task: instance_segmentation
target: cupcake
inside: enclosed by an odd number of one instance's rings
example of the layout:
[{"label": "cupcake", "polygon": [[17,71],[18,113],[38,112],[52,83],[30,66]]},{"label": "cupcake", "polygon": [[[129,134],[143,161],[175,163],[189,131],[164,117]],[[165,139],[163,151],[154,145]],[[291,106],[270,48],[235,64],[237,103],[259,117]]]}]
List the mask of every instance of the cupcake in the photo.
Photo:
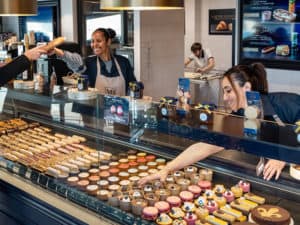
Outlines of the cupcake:
[{"label": "cupcake", "polygon": [[169,214],[171,217],[172,218],[174,219],[183,218],[185,214],[182,210],[181,208],[177,207],[172,207]]},{"label": "cupcake", "polygon": [[164,165],[166,164],[166,160],[162,158],[158,158],[155,160],[158,166],[163,165]]},{"label": "cupcake", "polygon": [[129,155],[128,157],[128,161],[131,162],[132,161],[136,161],[137,159],[138,158],[134,155]]},{"label": "cupcake", "polygon": [[148,166],[142,165],[140,166],[138,166],[139,173],[140,172],[147,172],[148,170]]},{"label": "cupcake", "polygon": [[175,183],[175,180],[173,175],[168,175],[166,178],[166,183],[171,184]]},{"label": "cupcake", "polygon": [[231,186],[231,191],[232,191],[236,199],[237,198],[238,198],[242,196],[243,194],[243,189],[237,185],[232,187]]},{"label": "cupcake", "polygon": [[238,186],[242,189],[244,193],[246,193],[250,192],[250,183],[246,181],[242,180],[240,182],[239,180]]},{"label": "cupcake", "polygon": [[218,210],[218,203],[217,205],[216,201],[212,200],[208,200],[206,206],[207,210],[208,208],[209,213],[213,213],[214,211]]},{"label": "cupcake", "polygon": [[130,149],[127,153],[129,155],[136,155],[137,154],[137,150]]},{"label": "cupcake", "polygon": [[203,195],[204,196],[205,196],[207,200],[210,200],[214,199],[215,195],[214,191],[210,190],[206,190]]},{"label": "cupcake", "polygon": [[121,181],[122,180],[128,180],[130,175],[128,174],[130,173],[124,172],[120,172],[118,175]]},{"label": "cupcake", "polygon": [[155,203],[154,206],[155,207],[159,210],[159,213],[168,213],[170,210],[170,206],[168,202],[164,201],[159,201]]},{"label": "cupcake", "polygon": [[189,166],[184,168],[185,176],[186,178],[190,178],[192,174],[198,173],[197,172],[197,168],[193,166]]},{"label": "cupcake", "polygon": [[97,183],[100,179],[100,177],[96,175],[95,175],[88,177],[88,179],[91,185],[92,184],[97,184]]},{"label": "cupcake", "polygon": [[109,200],[108,199],[109,193],[109,191],[105,190],[100,190],[97,192],[97,196],[100,200],[105,201]]},{"label": "cupcake", "polygon": [[122,163],[124,164],[119,164],[118,167],[119,170],[122,171],[126,172],[129,168],[129,163]]},{"label": "cupcake", "polygon": [[89,185],[89,181],[87,180],[79,180],[77,183],[78,188],[83,191],[85,191],[87,186]]},{"label": "cupcake", "polygon": [[135,168],[132,168],[128,169],[128,174],[129,172],[130,176],[137,176],[139,171],[137,171],[139,170]]},{"label": "cupcake", "polygon": [[120,196],[119,201],[119,205],[121,210],[128,212],[132,211],[131,210],[131,200],[129,196],[127,195],[122,195],[124,196]]},{"label": "cupcake", "polygon": [[91,169],[87,172],[92,176],[98,176],[99,174],[99,169],[93,168],[94,169]]},{"label": "cupcake", "polygon": [[194,212],[196,208],[194,203],[190,202],[184,202],[182,206],[183,207],[181,207],[184,212]]},{"label": "cupcake", "polygon": [[118,154],[118,158],[120,159],[129,157],[128,156],[128,154],[123,152],[122,152]]},{"label": "cupcake", "polygon": [[129,191],[130,187],[130,181],[128,180],[123,180],[119,182],[119,184],[121,188],[121,190],[122,192]]},{"label": "cupcake", "polygon": [[139,164],[137,165],[146,165],[147,161],[144,157],[137,158],[137,161],[135,161]]},{"label": "cupcake", "polygon": [[182,218],[178,218],[180,219],[175,219],[172,224],[173,225],[187,225],[186,221]]},{"label": "cupcake", "polygon": [[221,207],[226,205],[226,198],[222,196],[224,195],[221,193],[217,193],[215,197],[214,198],[214,199],[220,208]]},{"label": "cupcake", "polygon": [[137,152],[137,158],[145,158],[147,154],[148,153],[143,152],[139,152],[138,154]]},{"label": "cupcake", "polygon": [[159,189],[155,191],[155,195],[157,196],[160,201],[164,201],[166,200],[169,195],[170,197],[170,191],[166,189]]},{"label": "cupcake", "polygon": [[170,192],[171,195],[175,196],[179,195],[180,191],[180,186],[176,184],[169,184],[168,183],[167,188]]},{"label": "cupcake", "polygon": [[206,205],[207,201],[206,197],[202,196],[199,196],[196,200],[195,198],[194,204],[195,202],[196,206],[200,207],[204,207]]},{"label": "cupcake", "polygon": [[137,176],[133,176],[129,178],[129,179],[132,184],[132,186],[137,186],[138,184],[137,183],[140,179],[141,178]]},{"label": "cupcake", "polygon": [[177,196],[169,196],[169,198],[168,196],[166,200],[170,205],[172,207],[180,207],[182,203],[180,198]]},{"label": "cupcake", "polygon": [[150,175],[153,174],[155,174],[159,172],[157,169],[149,169],[148,172]]},{"label": "cupcake", "polygon": [[216,194],[221,193],[219,194],[223,194],[225,191],[224,185],[220,184],[216,184],[213,190]]},{"label": "cupcake", "polygon": [[197,185],[192,185],[188,186],[187,190],[193,193],[195,199],[196,198],[199,196],[200,196],[201,192],[201,188]]},{"label": "cupcake", "polygon": [[180,187],[182,191],[187,190],[189,185],[190,185],[190,180],[182,178],[178,179],[176,179],[176,182]]},{"label": "cupcake", "polygon": [[115,192],[120,190],[120,185],[113,184],[115,185],[109,185],[108,188],[109,191],[115,191]]},{"label": "cupcake", "polygon": [[154,180],[152,183],[153,188],[155,191],[159,189],[164,189],[164,183],[158,180]]},{"label": "cupcake", "polygon": [[100,179],[107,179],[110,175],[111,174],[107,171],[102,171],[99,173]]},{"label": "cupcake", "polygon": [[142,178],[145,177],[149,176],[149,173],[145,172],[142,172],[137,175]]},{"label": "cupcake", "polygon": [[142,214],[142,218],[146,220],[153,221],[157,219],[158,215],[159,212],[157,208],[149,206],[147,208],[146,206],[143,210]]},{"label": "cupcake", "polygon": [[226,190],[223,194],[223,195],[225,198],[227,203],[229,203],[233,201],[234,201],[235,198],[233,192],[229,190]]},{"label": "cupcake", "polygon": [[209,181],[204,180],[200,180],[199,179],[198,186],[203,190],[211,189],[211,182]]},{"label": "cupcake", "polygon": [[198,219],[200,219],[202,221],[206,220],[205,219],[209,214],[209,210],[207,208],[203,207],[200,207],[195,210],[195,214],[197,215]]},{"label": "cupcake", "polygon": [[98,185],[92,184],[94,185],[88,185],[86,188],[87,193],[90,195],[96,196],[98,191],[99,190]]},{"label": "cupcake", "polygon": [[158,166],[156,162],[153,162],[151,161],[146,164],[150,169],[156,169],[157,165]]},{"label": "cupcake", "polygon": [[120,179],[116,176],[110,176],[110,178],[109,176],[107,180],[109,181],[110,185],[117,184],[119,183]]},{"label": "cupcake", "polygon": [[159,225],[172,225],[173,220],[167,215],[167,214],[163,213],[162,214],[161,213],[157,219],[156,218],[156,223]]},{"label": "cupcake", "polygon": [[107,180],[99,180],[97,183],[99,186],[101,190],[103,190],[108,189],[109,183]]},{"label": "cupcake", "polygon": [[157,196],[153,193],[148,193],[144,195],[144,199],[146,200],[148,205],[150,206],[154,206],[154,205],[158,200]]},{"label": "cupcake", "polygon": [[199,174],[195,173],[196,174],[191,174],[190,178],[192,186],[193,185],[197,185],[200,179],[200,178]]},{"label": "cupcake", "polygon": [[181,191],[179,195],[179,197],[183,200],[181,201],[186,202],[190,201],[189,202],[193,200],[194,196],[193,193],[192,193],[188,191]]},{"label": "cupcake", "polygon": [[145,192],[143,193],[150,193],[154,192],[154,190],[152,186],[153,185],[146,184],[144,187],[143,191]]},{"label": "cupcake", "polygon": [[200,177],[200,180],[212,181],[212,178],[213,174],[212,170],[206,169],[201,169],[199,173]]},{"label": "cupcake", "polygon": [[86,172],[82,172],[78,174],[79,179],[82,180],[87,180],[90,175],[90,174]]},{"label": "cupcake", "polygon": [[117,176],[119,174],[120,170],[119,169],[114,167],[115,168],[111,168],[107,171],[113,176]]},{"label": "cupcake", "polygon": [[140,165],[135,161],[131,161],[128,163],[129,167],[130,168],[136,168]]},{"label": "cupcake", "polygon": [[197,221],[197,216],[193,213],[192,212],[188,212],[184,218],[184,219],[187,223],[187,225],[195,225],[196,219]]},{"label": "cupcake", "polygon": [[108,171],[110,167],[107,165],[101,165],[100,167],[99,165],[99,170],[102,171]]},{"label": "cupcake", "polygon": [[183,171],[175,171],[173,174],[173,176],[176,182],[178,179],[180,179],[184,178],[184,174],[185,175]]},{"label": "cupcake", "polygon": [[131,190],[130,189],[129,194],[132,199],[139,199],[143,198],[143,191],[139,190],[135,189],[137,190]]},{"label": "cupcake", "polygon": [[122,194],[121,192],[117,191],[111,191],[108,197],[108,204],[112,206],[117,207],[119,206],[119,199]]},{"label": "cupcake", "polygon": [[79,178],[74,176],[75,177],[71,177],[67,178],[67,183],[71,186],[73,187],[77,185],[77,183],[79,180]]},{"label": "cupcake", "polygon": [[156,156],[152,155],[148,155],[145,157],[148,162],[154,162],[156,158]]},{"label": "cupcake", "polygon": [[146,200],[139,198],[137,199],[133,199],[132,202],[132,212],[134,215],[141,216],[144,208],[148,205],[147,204]]},{"label": "cupcake", "polygon": [[118,168],[119,163],[117,162],[110,162],[109,165],[110,168]]},{"label": "cupcake", "polygon": [[121,160],[120,158],[118,162],[121,164],[128,164],[129,160],[126,158],[121,158]]}]

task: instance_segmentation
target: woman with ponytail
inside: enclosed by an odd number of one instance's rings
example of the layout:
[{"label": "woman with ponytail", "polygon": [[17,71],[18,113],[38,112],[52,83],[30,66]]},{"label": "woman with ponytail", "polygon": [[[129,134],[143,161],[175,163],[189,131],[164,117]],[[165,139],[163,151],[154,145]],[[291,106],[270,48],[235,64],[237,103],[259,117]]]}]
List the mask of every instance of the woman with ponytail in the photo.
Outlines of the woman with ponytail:
[{"label": "woman with ponytail", "polygon": [[133,73],[133,70],[128,59],[122,56],[118,55],[113,55],[110,48],[113,40],[116,36],[116,32],[112,29],[98,28],[92,34],[91,43],[91,47],[93,51],[94,55],[90,56],[83,60],[79,54],[66,51],[56,48],[54,49],[54,53],[61,59],[67,63],[68,67],[75,72],[82,73],[88,75],[89,81],[89,85],[96,88],[103,94],[112,94],[121,96],[126,95],[130,82],[137,81]]}]

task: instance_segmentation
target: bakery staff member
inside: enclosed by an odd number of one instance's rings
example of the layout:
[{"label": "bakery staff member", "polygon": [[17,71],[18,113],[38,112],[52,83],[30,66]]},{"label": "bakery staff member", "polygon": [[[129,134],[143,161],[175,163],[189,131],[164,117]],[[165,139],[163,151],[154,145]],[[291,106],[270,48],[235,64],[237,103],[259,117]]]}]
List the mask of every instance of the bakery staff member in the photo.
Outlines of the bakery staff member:
[{"label": "bakery staff member", "polygon": [[89,85],[96,88],[103,94],[110,94],[122,96],[122,95],[126,95],[130,82],[137,81],[133,73],[133,70],[128,59],[122,56],[118,55],[113,55],[110,48],[112,41],[112,39],[116,36],[116,32],[111,29],[99,28],[92,33],[91,43],[91,47],[93,51],[94,55],[87,57],[84,61],[79,54],[66,51],[56,48],[54,49],[54,53],[61,59],[66,62],[69,68],[76,72],[88,75]]},{"label": "bakery staff member", "polygon": [[25,52],[24,54],[16,58],[12,61],[4,66],[0,67],[0,86],[4,85],[5,84],[12,79],[16,77],[16,76],[24,71],[30,67],[31,63],[31,61],[36,60],[40,57],[41,54],[46,54],[47,52],[41,48],[43,48],[43,46],[39,46],[26,51]]},{"label": "bakery staff member", "polygon": [[193,61],[194,61],[196,69],[196,72],[203,73],[207,72],[214,68],[215,64],[215,61],[213,56],[211,52],[208,48],[204,49],[202,47],[201,43],[195,42],[191,47],[192,54],[191,54],[185,62],[185,67],[191,63]]}]

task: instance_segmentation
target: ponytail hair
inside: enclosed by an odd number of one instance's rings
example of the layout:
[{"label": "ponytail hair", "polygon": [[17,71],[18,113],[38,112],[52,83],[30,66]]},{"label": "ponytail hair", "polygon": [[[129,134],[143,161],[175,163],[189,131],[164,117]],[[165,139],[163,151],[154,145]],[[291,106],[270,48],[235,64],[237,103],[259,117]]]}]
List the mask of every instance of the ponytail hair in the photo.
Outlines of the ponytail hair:
[{"label": "ponytail hair", "polygon": [[268,87],[267,74],[264,65],[261,63],[254,63],[248,66],[251,72],[249,75],[249,80],[252,86],[252,90],[260,92],[262,94],[267,94],[268,92]]},{"label": "ponytail hair", "polygon": [[102,32],[104,36],[106,41],[110,40],[109,39],[113,40],[116,36],[116,34],[115,30],[114,30],[110,28],[98,28],[91,34],[95,34],[97,32]]}]

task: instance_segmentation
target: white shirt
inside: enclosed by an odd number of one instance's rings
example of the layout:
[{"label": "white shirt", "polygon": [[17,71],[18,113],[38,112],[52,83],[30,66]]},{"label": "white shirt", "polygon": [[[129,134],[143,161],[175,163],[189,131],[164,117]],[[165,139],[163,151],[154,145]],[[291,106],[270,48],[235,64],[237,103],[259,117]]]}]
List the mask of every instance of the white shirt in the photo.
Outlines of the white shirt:
[{"label": "white shirt", "polygon": [[207,48],[202,50],[204,51],[204,56],[203,58],[201,57],[199,58],[193,54],[192,53],[189,57],[190,60],[194,61],[195,65],[195,67],[200,68],[204,67],[208,65],[208,62],[209,58],[213,58],[211,51]]}]

